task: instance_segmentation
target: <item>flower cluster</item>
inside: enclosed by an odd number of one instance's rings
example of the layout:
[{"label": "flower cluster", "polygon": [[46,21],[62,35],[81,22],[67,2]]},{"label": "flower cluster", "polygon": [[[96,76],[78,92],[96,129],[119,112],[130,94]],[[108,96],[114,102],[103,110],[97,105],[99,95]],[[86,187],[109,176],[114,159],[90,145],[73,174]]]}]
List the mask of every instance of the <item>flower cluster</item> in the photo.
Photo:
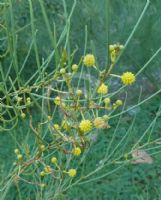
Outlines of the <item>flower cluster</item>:
[{"label": "flower cluster", "polygon": [[[23,154],[17,149],[14,150],[17,157],[17,165],[22,166],[26,164],[30,166],[34,163],[39,163],[38,169],[42,180],[46,175],[51,176],[57,179],[63,179],[65,175],[74,178],[77,174],[77,166],[72,161],[76,159],[77,160],[81,157],[89,146],[93,132],[97,130],[98,134],[101,129],[109,129],[111,116],[115,112],[117,112],[124,103],[124,98],[118,99],[109,93],[112,90],[109,77],[112,76],[121,80],[122,84],[126,86],[133,84],[136,79],[135,75],[131,72],[125,72],[121,75],[112,74],[112,70],[116,60],[125,46],[119,44],[109,45],[109,49],[111,60],[111,64],[108,68],[101,71],[97,65],[95,56],[92,54],[87,54],[80,60],[79,64],[68,62],[67,56],[64,52],[60,62],[60,66],[51,79],[47,80],[42,83],[39,83],[38,89],[43,88],[48,88],[46,97],[42,96],[48,102],[46,103],[47,111],[41,120],[41,122],[37,127],[33,127],[32,122],[32,117],[30,120],[30,127],[36,136],[36,140],[38,145],[35,157],[31,159],[27,162],[26,159],[29,154]],[[33,100],[28,96],[25,98],[18,96],[15,98],[17,106],[21,106],[24,109],[20,109],[20,114],[22,119],[26,118],[27,113],[30,113],[29,107],[33,104]],[[83,66],[91,68],[87,71],[93,71],[97,74],[98,80],[94,84],[87,80],[80,82],[82,81],[77,78],[80,73],[80,69],[84,69]],[[59,154],[64,155],[70,154],[71,161],[70,166],[66,167],[62,164],[61,159],[63,156],[58,157]],[[46,134],[42,137],[40,133],[41,130],[46,130]],[[89,87],[91,91],[87,91]],[[25,106],[21,105],[25,102]],[[57,153],[53,156],[53,152]],[[54,80],[54,87],[52,84]],[[41,97],[41,95],[36,96]]]},{"label": "flower cluster", "polygon": [[124,46],[119,44],[112,44],[114,45],[109,45],[109,50],[112,64],[113,62],[114,64],[121,50],[123,50]]}]

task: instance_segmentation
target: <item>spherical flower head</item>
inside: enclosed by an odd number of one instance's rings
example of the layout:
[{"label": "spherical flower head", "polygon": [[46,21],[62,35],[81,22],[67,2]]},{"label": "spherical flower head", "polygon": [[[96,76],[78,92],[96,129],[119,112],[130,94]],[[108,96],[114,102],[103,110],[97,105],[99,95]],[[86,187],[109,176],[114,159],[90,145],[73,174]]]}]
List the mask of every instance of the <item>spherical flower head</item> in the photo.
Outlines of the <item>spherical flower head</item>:
[{"label": "spherical flower head", "polygon": [[111,52],[115,50],[115,45],[109,45],[109,51]]},{"label": "spherical flower head", "polygon": [[81,149],[79,147],[75,147],[72,151],[72,154],[75,156],[79,156],[81,153]]},{"label": "spherical flower head", "polygon": [[66,120],[63,120],[61,124],[61,127],[66,130],[66,131],[70,129],[70,126]]},{"label": "spherical flower head", "polygon": [[113,110],[114,110],[118,108],[118,105],[115,103],[114,102],[112,106]]},{"label": "spherical flower head", "polygon": [[18,154],[17,157],[18,160],[22,160],[23,158],[22,154]]},{"label": "spherical flower head", "polygon": [[63,69],[60,69],[60,74],[62,74],[62,75],[66,73],[66,72],[65,68],[61,68]]},{"label": "spherical flower head", "polygon": [[48,121],[51,121],[52,117],[48,115],[47,117]]},{"label": "spherical flower head", "polygon": [[122,74],[121,79],[123,84],[126,85],[130,85],[134,83],[135,81],[135,75],[131,72],[126,72]]},{"label": "spherical flower head", "polygon": [[92,124],[90,120],[82,120],[79,126],[80,130],[84,133],[86,133],[92,130]]},{"label": "spherical flower head", "polygon": [[40,149],[42,152],[45,151],[45,145],[40,145]]},{"label": "spherical flower head", "polygon": [[99,129],[103,128],[105,124],[105,123],[104,119],[102,117],[98,117],[94,119],[94,123],[93,121],[95,127]]},{"label": "spherical flower head", "polygon": [[17,156],[19,153],[19,149],[15,149],[14,151]]},{"label": "spherical flower head", "polygon": [[77,96],[81,96],[82,94],[82,90],[79,90],[79,88],[76,92]]},{"label": "spherical flower head", "polygon": [[52,157],[51,160],[52,163],[55,164],[57,163],[57,158],[56,157]]},{"label": "spherical flower head", "polygon": [[40,174],[41,177],[43,177],[47,174],[43,171],[41,171]]},{"label": "spherical flower head", "polygon": [[122,100],[118,100],[114,103],[118,106],[122,106],[123,104]]},{"label": "spherical flower head", "polygon": [[45,172],[48,173],[52,173],[52,168],[51,167],[47,165],[44,169]]},{"label": "spherical flower head", "polygon": [[26,116],[27,115],[23,112],[21,112],[21,117],[24,119]]},{"label": "spherical flower head", "polygon": [[107,86],[103,83],[98,87],[97,92],[99,94],[106,94],[108,91],[108,86]]},{"label": "spherical flower head", "polygon": [[95,58],[93,54],[88,54],[84,57],[83,61],[84,65],[88,67],[95,66]]},{"label": "spherical flower head", "polygon": [[108,103],[109,105],[111,101],[110,98],[105,98],[103,101],[104,103],[108,105]]},{"label": "spherical flower head", "polygon": [[53,125],[54,129],[59,130],[60,130],[60,126],[57,124],[55,124]]},{"label": "spherical flower head", "polygon": [[57,96],[56,98],[55,96],[54,102],[56,105],[60,105],[61,104],[61,100],[59,96]]},{"label": "spherical flower head", "polygon": [[78,70],[78,65],[77,64],[73,64],[72,66],[72,70],[73,72],[77,72]]},{"label": "spherical flower head", "polygon": [[68,171],[68,175],[71,177],[72,177],[76,176],[77,172],[75,169],[71,169]]},{"label": "spherical flower head", "polygon": [[31,103],[31,98],[29,96],[26,100],[28,105],[29,104]]}]

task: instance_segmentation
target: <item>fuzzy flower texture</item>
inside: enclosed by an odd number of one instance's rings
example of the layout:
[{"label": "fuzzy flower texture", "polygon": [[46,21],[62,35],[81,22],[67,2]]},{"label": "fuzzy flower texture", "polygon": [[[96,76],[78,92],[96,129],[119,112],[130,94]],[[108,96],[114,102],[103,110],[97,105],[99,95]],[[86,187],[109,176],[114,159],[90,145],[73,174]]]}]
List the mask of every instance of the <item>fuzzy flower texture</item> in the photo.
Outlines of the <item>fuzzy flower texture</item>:
[{"label": "fuzzy flower texture", "polygon": [[90,131],[91,131],[92,127],[92,122],[91,124],[90,120],[82,120],[79,126],[80,130],[84,133],[86,133]]},{"label": "fuzzy flower texture", "polygon": [[103,83],[98,87],[97,92],[99,94],[106,94],[108,91],[108,86],[107,86]]},{"label": "fuzzy flower texture", "polygon": [[75,156],[79,156],[81,153],[81,149],[79,147],[75,147],[72,151],[73,155]]},{"label": "fuzzy flower texture", "polygon": [[95,66],[95,58],[93,54],[88,54],[84,57],[83,61],[84,65],[88,67],[89,67]]},{"label": "fuzzy flower texture", "polygon": [[76,176],[77,172],[75,169],[70,169],[68,172],[69,176],[72,177]]},{"label": "fuzzy flower texture", "polygon": [[122,74],[121,79],[123,84],[126,85],[130,85],[134,83],[135,81],[135,75],[131,72],[126,72]]},{"label": "fuzzy flower texture", "polygon": [[102,117],[98,117],[96,118],[95,118],[94,122],[93,122],[95,127],[99,129],[103,128],[105,124],[105,123],[104,119]]}]

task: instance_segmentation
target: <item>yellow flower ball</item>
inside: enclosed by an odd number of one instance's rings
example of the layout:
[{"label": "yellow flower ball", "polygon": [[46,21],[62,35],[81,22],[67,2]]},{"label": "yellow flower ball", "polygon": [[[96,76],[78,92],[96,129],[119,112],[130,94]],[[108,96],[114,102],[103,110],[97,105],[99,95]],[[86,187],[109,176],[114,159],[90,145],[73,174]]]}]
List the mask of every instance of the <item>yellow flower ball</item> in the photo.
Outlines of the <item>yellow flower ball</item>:
[{"label": "yellow flower ball", "polygon": [[72,151],[72,154],[75,156],[79,156],[81,153],[81,149],[79,147],[75,147]]},{"label": "yellow flower ball", "polygon": [[76,176],[77,172],[75,169],[70,169],[68,172],[69,176],[72,177]]},{"label": "yellow flower ball", "polygon": [[106,94],[108,91],[108,86],[107,86],[103,83],[98,87],[97,92],[99,94]]},{"label": "yellow flower ball", "polygon": [[92,127],[92,124],[90,120],[82,120],[79,126],[80,130],[84,133],[88,133],[87,132],[91,131]]},{"label": "yellow flower ball", "polygon": [[88,54],[84,57],[83,61],[84,65],[88,67],[95,66],[95,58],[93,54]]},{"label": "yellow flower ball", "polygon": [[54,129],[59,130],[61,129],[59,125],[57,124],[55,124],[53,125]]},{"label": "yellow flower ball", "polygon": [[54,102],[56,105],[60,105],[61,104],[61,100],[59,96],[57,96],[56,98],[55,96]]},{"label": "yellow flower ball", "polygon": [[65,68],[61,68],[63,69],[60,69],[60,74],[62,74],[62,75],[66,73],[66,72]]},{"label": "yellow flower ball", "polygon": [[81,96],[82,94],[82,90],[79,90],[79,88],[76,92],[77,96]]},{"label": "yellow flower ball", "polygon": [[122,100],[118,100],[114,103],[118,106],[122,106],[123,104]]},{"label": "yellow flower ball", "polygon": [[40,176],[44,177],[46,175],[44,171],[41,171],[40,174]]},{"label": "yellow flower ball", "polygon": [[40,145],[40,149],[42,152],[45,151],[46,148],[45,145]]},{"label": "yellow flower ball", "polygon": [[126,72],[122,74],[121,79],[123,84],[126,85],[130,85],[134,83],[135,81],[135,75],[131,72]]},{"label": "yellow flower ball", "polygon": [[18,154],[17,157],[18,160],[22,160],[23,158],[22,154]]},{"label": "yellow flower ball", "polygon": [[29,104],[31,103],[31,98],[29,96],[26,100],[28,105]]},{"label": "yellow flower ball", "polygon": [[21,117],[24,119],[26,116],[27,115],[23,112],[21,112]]},{"label": "yellow flower ball", "polygon": [[77,72],[78,70],[78,65],[77,64],[73,64],[72,66],[72,70],[73,72]]},{"label": "yellow flower ball", "polygon": [[104,103],[108,105],[108,103],[109,105],[111,101],[110,98],[105,98],[103,101]]},{"label": "yellow flower ball", "polygon": [[94,123],[93,121],[95,127],[99,129],[104,127],[105,123],[104,119],[102,117],[98,117],[94,119]]},{"label": "yellow flower ball", "polygon": [[51,161],[54,165],[55,163],[56,165],[57,159],[56,157],[52,157],[51,160]]},{"label": "yellow flower ball", "polygon": [[47,116],[48,121],[51,121],[52,117],[51,116]]},{"label": "yellow flower ball", "polygon": [[48,173],[52,173],[52,168],[50,166],[46,166],[44,169],[45,172]]}]

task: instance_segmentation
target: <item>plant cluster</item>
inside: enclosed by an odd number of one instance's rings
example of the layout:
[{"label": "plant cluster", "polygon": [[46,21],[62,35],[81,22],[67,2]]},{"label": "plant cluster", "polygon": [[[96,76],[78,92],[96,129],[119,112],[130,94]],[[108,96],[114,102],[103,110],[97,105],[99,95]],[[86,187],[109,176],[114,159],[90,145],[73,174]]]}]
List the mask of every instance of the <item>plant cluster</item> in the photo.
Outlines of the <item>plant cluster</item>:
[{"label": "plant cluster", "polygon": [[[27,88],[23,88],[2,98],[3,102],[7,102],[7,104],[3,104],[3,107],[13,105],[16,110],[16,115],[14,116],[16,119],[21,118],[25,121],[27,116],[30,118],[30,127],[35,134],[37,146],[35,153],[31,157],[30,153],[22,152],[16,148],[15,152],[17,159],[15,166],[17,166],[17,170],[15,173],[16,178],[27,172],[32,165],[36,166],[36,171],[40,171],[40,175],[42,178],[48,175],[55,179],[61,179],[66,175],[73,177],[77,175],[77,166],[69,166],[69,170],[64,168],[62,162],[58,156],[52,154],[52,152],[67,154],[71,155],[71,160],[75,157],[82,156],[89,147],[92,139],[92,133],[97,129],[109,129],[110,127],[109,122],[110,118],[117,108],[123,105],[123,100],[119,99],[113,102],[109,92],[110,88],[110,84],[108,84],[108,79],[112,76],[116,78],[119,78],[123,85],[132,85],[135,81],[135,75],[130,72],[126,72],[119,76],[111,73],[117,58],[123,48],[123,45],[115,44],[109,46],[111,61],[111,65],[108,70],[100,71],[96,63],[96,57],[92,54],[88,54],[81,58],[79,64],[74,63],[68,64],[68,57],[63,54],[60,60],[60,66],[52,76],[50,79],[48,78],[40,82],[39,86],[28,86]],[[48,89],[47,95],[42,97],[48,100],[47,106],[48,108],[48,114],[36,128],[32,123],[32,109],[36,103],[32,95],[41,87],[47,87]],[[79,83],[76,89],[75,85],[74,77],[86,69],[97,72],[99,78],[97,86],[95,88],[91,85],[88,86],[94,89],[91,96],[87,93],[86,86],[80,88]],[[41,132],[46,125],[49,131],[48,134],[50,134],[51,142],[48,142]],[[61,113],[61,119],[59,123],[55,122],[57,117],[55,113]],[[2,123],[5,120],[4,115],[1,116]],[[52,104],[54,104],[54,113],[52,110]],[[62,87],[58,87],[60,83],[63,83]],[[58,86],[57,88],[52,86],[52,84]],[[47,160],[43,158],[47,156]],[[12,101],[7,101],[8,98]]]}]

